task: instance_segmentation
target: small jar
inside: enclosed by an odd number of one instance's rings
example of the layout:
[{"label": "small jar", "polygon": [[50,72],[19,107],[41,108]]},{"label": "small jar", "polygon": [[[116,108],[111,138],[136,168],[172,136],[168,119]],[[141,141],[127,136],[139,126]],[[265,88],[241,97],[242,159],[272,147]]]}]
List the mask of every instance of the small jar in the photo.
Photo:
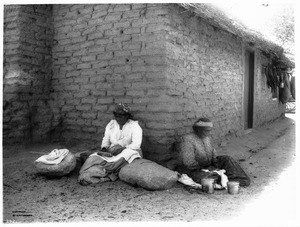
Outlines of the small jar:
[{"label": "small jar", "polygon": [[228,190],[227,188],[229,194],[237,194],[239,191],[239,186],[240,188],[239,183],[240,182],[234,181],[229,181],[228,183],[227,181],[227,186]]},{"label": "small jar", "polygon": [[211,194],[215,192],[214,191],[215,179],[211,178],[204,178],[201,180],[202,190],[203,192]]}]

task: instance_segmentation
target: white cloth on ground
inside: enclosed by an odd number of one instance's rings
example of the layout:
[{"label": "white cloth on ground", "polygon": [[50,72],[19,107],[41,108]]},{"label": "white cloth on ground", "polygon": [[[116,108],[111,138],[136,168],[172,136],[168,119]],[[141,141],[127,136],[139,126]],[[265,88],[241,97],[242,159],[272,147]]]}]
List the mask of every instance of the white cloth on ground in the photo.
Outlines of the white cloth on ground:
[{"label": "white cloth on ground", "polygon": [[210,171],[206,169],[201,169],[202,171],[211,173],[214,172],[218,174],[221,178],[221,184],[215,184],[215,188],[220,189],[224,188],[227,189],[227,186],[228,178],[225,174],[226,170],[222,169],[220,170],[216,170]]},{"label": "white cloth on ground", "polygon": [[186,174],[179,174],[180,176],[178,179],[179,182],[186,185],[190,186],[197,189],[202,189],[202,185],[195,182]]},{"label": "white cloth on ground", "polygon": [[226,170],[222,169],[220,170],[216,170],[212,171],[218,173],[221,177],[221,186],[225,188],[226,190],[227,188],[228,177],[225,175]]},{"label": "white cloth on ground", "polygon": [[41,162],[41,163],[53,165],[58,164],[68,155],[69,151],[68,149],[53,149],[49,154],[45,155],[42,156],[37,159],[36,162]]}]

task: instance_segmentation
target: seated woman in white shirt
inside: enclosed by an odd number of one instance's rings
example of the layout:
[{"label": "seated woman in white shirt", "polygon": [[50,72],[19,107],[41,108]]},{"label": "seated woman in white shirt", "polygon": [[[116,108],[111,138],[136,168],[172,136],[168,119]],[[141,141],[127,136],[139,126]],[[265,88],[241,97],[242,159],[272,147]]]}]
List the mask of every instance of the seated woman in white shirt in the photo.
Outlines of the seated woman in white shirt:
[{"label": "seated woman in white shirt", "polygon": [[106,127],[103,139],[102,138],[101,151],[97,153],[102,156],[109,156],[110,153],[113,157],[122,153],[129,153],[134,154],[134,158],[143,157],[141,148],[142,138],[142,129],[139,125],[138,122],[131,119],[132,117],[129,106],[125,104],[120,103],[115,106],[114,115],[114,119],[109,122]]}]

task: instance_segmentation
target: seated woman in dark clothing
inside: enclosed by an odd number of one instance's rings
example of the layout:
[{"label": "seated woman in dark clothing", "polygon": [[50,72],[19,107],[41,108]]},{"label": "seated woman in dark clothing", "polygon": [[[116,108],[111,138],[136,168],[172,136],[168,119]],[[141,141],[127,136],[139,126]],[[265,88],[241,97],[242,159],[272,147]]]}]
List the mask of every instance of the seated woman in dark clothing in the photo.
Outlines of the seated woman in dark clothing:
[{"label": "seated woman in dark clothing", "polygon": [[184,173],[188,175],[193,178],[193,180],[197,181],[196,177],[201,169],[224,169],[229,180],[233,181],[238,181],[240,185],[245,187],[250,185],[250,179],[244,171],[236,161],[232,157],[228,156],[217,156],[216,150],[212,147],[210,135],[213,124],[209,119],[205,118],[201,118],[195,122],[193,126],[193,133],[188,134],[184,136],[182,141],[179,146],[179,153],[178,160],[179,164],[176,170],[181,173]]}]

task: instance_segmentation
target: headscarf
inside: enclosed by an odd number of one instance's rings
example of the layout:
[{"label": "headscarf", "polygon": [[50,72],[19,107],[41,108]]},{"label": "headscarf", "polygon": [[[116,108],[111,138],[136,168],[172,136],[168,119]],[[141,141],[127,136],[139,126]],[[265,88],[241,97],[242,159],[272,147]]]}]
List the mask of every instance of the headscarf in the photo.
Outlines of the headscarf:
[{"label": "headscarf", "polygon": [[113,112],[114,114],[127,115],[131,115],[130,108],[127,104],[119,103],[117,105],[116,103],[115,110]]},{"label": "headscarf", "polygon": [[199,128],[208,129],[208,130],[213,128],[213,123],[207,118],[201,118],[199,119],[194,123],[193,128],[195,127]]}]

